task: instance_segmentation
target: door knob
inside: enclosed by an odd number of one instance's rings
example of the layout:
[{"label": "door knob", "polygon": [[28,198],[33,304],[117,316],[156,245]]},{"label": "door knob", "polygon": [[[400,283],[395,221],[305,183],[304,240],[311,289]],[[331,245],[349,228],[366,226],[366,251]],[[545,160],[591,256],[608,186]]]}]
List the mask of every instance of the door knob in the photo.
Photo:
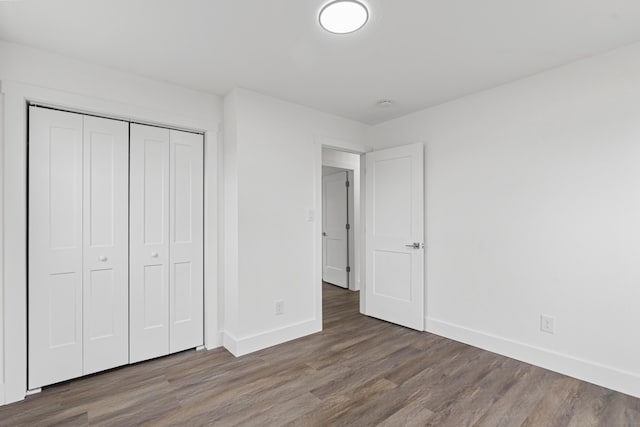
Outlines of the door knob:
[{"label": "door knob", "polygon": [[106,262],[108,258],[106,256],[102,255],[103,256],[99,256],[98,259],[98,260],[102,262]]},{"label": "door knob", "polygon": [[406,245],[405,246],[405,247],[409,247],[415,249],[419,249],[424,248],[424,243],[414,242],[414,243]]},{"label": "door knob", "polygon": [[156,252],[152,252],[151,255],[151,257],[156,258],[160,255]]},{"label": "door knob", "polygon": [[322,236],[327,236],[327,234],[328,233],[324,232],[323,231]]}]

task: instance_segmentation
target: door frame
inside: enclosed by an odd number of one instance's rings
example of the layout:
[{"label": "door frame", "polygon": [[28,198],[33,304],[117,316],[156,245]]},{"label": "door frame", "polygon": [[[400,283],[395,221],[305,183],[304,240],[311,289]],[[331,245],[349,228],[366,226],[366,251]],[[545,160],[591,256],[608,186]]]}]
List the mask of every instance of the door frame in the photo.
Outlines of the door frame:
[{"label": "door frame", "polygon": [[204,305],[205,347],[211,349],[221,345],[218,316],[218,207],[221,139],[219,133],[219,123],[214,116],[205,120],[182,117],[180,113],[162,110],[10,81],[2,81],[1,91],[4,99],[4,127],[2,136],[2,179],[3,207],[10,206],[10,210],[2,210],[2,233],[4,240],[1,281],[0,321],[5,348],[1,348],[0,365],[0,405],[24,399],[27,393],[27,172],[28,103],[34,103],[87,114],[204,133],[204,186],[205,190],[204,211]]},{"label": "door frame", "polygon": [[[364,227],[365,222],[364,211],[365,202],[364,195],[364,167],[362,155],[372,150],[370,146],[349,141],[317,136],[315,140],[314,192],[316,217],[314,230],[314,249],[315,257],[314,270],[316,319],[322,320],[322,166],[331,166],[353,171],[353,181],[352,185],[354,205],[354,221],[353,227],[354,260],[355,266],[352,270],[354,289],[349,286],[350,290],[363,290],[366,285],[365,281],[364,246],[365,242]],[[323,163],[322,148],[356,154],[361,156],[359,167],[355,168],[351,163],[342,162],[336,159],[328,163]],[[360,292],[360,312],[366,315],[366,304],[364,292]]]}]

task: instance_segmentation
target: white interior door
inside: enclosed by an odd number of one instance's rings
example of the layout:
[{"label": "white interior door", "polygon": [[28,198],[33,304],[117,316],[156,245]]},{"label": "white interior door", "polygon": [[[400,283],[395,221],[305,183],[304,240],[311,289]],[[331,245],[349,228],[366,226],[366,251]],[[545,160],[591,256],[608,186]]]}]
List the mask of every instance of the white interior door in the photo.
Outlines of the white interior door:
[{"label": "white interior door", "polygon": [[347,227],[348,221],[348,189],[346,185],[348,178],[347,171],[322,176],[323,193],[323,280],[327,282],[344,288],[348,288],[348,231]]},{"label": "white interior door", "polygon": [[366,314],[391,322],[419,330],[424,330],[424,266],[423,163],[423,144],[415,144],[368,153],[366,157]]},{"label": "white interior door", "polygon": [[175,352],[203,345],[203,170],[203,135],[171,130],[170,135],[170,293],[169,301],[170,351]]},{"label": "white interior door", "polygon": [[133,363],[169,353],[169,217],[170,130],[161,128],[135,124],[130,124],[130,362]]},{"label": "white interior door", "polygon": [[83,264],[82,259],[83,241],[82,237],[83,125],[82,115],[34,107],[29,107],[29,227],[28,231],[29,317],[28,351],[29,363],[28,387],[32,389],[80,376],[83,372],[82,295]]},{"label": "white interior door", "polygon": [[128,303],[129,298],[128,281],[128,167],[129,156],[128,141],[128,122],[84,116],[84,212],[83,285],[84,375],[126,364],[129,356]]}]

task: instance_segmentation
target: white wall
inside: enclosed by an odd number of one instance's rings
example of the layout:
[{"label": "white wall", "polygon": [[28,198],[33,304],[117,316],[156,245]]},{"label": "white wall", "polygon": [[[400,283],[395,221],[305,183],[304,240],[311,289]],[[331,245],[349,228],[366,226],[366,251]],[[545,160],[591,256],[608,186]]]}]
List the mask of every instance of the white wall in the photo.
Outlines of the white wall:
[{"label": "white wall", "polygon": [[23,83],[92,97],[104,101],[110,101],[137,109],[141,107],[164,112],[174,118],[175,124],[179,122],[209,123],[213,122],[218,123],[222,118],[222,98],[177,86],[58,55],[10,43],[0,40],[0,76],[4,80]]},{"label": "white wall", "polygon": [[[364,150],[365,125],[238,88],[225,98],[225,181],[225,289],[225,346],[236,355],[242,354],[321,330],[321,240],[320,219],[321,141],[329,139],[340,140]],[[284,300],[284,315],[275,316],[275,300]],[[310,209],[314,218],[309,222]]]},{"label": "white wall", "polygon": [[208,347],[219,345],[219,328],[217,314],[217,276],[218,170],[218,126],[222,119],[222,99],[218,97],[40,51],[0,41],[0,81],[4,102],[2,138],[3,156],[0,173],[4,193],[2,217],[4,230],[3,247],[2,303],[0,307],[0,326],[4,333],[4,341],[0,341],[3,364],[4,380],[0,387],[0,404],[22,399],[26,390],[26,147],[26,103],[30,100],[88,112],[202,131],[205,133],[205,307],[205,342]]},{"label": "white wall", "polygon": [[[417,142],[426,143],[426,287],[427,330],[640,397],[640,343],[637,332],[640,315],[640,43],[373,127],[368,135],[375,149]],[[555,316],[555,335],[540,332],[540,314]]]}]

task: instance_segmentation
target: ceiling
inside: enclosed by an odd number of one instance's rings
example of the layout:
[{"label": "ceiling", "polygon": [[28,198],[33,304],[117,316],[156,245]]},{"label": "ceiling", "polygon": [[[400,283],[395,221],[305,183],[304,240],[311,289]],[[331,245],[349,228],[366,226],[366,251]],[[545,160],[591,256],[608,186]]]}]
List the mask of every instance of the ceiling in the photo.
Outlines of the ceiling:
[{"label": "ceiling", "polygon": [[[328,0],[23,0],[0,2],[0,38],[219,95],[239,86],[366,123],[374,124],[514,80],[588,56],[640,40],[640,1],[631,0],[365,0],[370,8],[370,22],[361,30],[348,36],[326,33],[317,24],[317,12]],[[388,108],[374,105],[380,99],[392,99],[395,103]]]}]

